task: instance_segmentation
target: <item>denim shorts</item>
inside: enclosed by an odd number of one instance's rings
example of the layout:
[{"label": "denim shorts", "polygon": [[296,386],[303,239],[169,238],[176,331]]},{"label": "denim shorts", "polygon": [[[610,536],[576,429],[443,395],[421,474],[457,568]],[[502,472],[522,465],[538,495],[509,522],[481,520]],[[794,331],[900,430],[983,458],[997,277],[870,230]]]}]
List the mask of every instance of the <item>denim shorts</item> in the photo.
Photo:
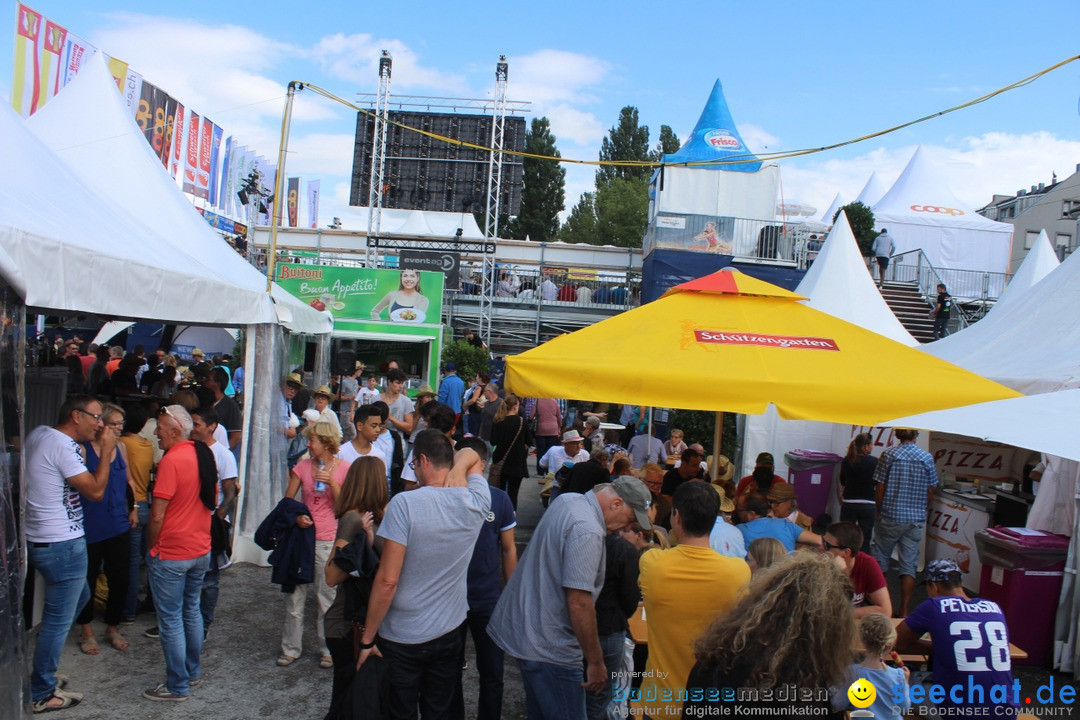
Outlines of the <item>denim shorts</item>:
[{"label": "denim shorts", "polygon": [[892,552],[898,545],[898,574],[915,577],[921,544],[925,535],[925,523],[899,523],[880,518],[875,525],[873,553],[883,572],[888,572]]}]

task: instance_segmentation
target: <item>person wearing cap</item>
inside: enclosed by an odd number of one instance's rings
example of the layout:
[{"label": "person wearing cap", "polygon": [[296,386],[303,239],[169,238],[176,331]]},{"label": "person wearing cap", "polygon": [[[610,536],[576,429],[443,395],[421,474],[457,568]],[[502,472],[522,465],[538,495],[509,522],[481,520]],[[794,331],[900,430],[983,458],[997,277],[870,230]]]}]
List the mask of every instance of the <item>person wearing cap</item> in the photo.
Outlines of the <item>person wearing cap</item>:
[{"label": "person wearing cap", "polygon": [[775,483],[766,495],[766,499],[770,507],[770,515],[775,518],[779,518],[787,520],[806,530],[811,529],[814,519],[798,510],[797,505],[796,493],[793,485],[787,482]]},{"label": "person wearing cap", "polygon": [[316,422],[324,422],[334,427],[340,444],[343,438],[343,432],[336,413],[331,409],[330,404],[333,397],[333,394],[328,385],[324,384],[316,388],[312,394],[314,406],[317,416],[307,418],[310,425]]},{"label": "person wearing cap", "polygon": [[782,478],[774,473],[775,464],[773,456],[770,452],[760,452],[757,457],[755,463],[755,468],[752,474],[744,477],[739,481],[736,491],[736,498],[752,490],[765,494],[769,492],[774,484],[785,482]]},{"label": "person wearing cap", "polygon": [[281,427],[286,438],[295,438],[297,431],[296,426],[293,426],[291,421],[293,416],[292,403],[300,389],[304,387],[301,376],[295,372],[287,375],[282,386],[282,398],[281,402],[282,422]]},{"label": "person wearing cap", "polygon": [[757,492],[750,492],[739,498],[737,506],[740,512],[742,522],[737,527],[743,535],[744,544],[748,547],[752,541],[760,537],[773,537],[781,542],[789,553],[793,551],[798,543],[820,548],[822,544],[821,536],[783,519],[770,517],[768,504],[764,496]]},{"label": "person wearing cap", "polygon": [[732,523],[730,519],[736,508],[734,503],[727,495],[723,487],[713,483],[712,487],[718,495],[719,503],[717,515],[712,529],[709,535],[709,544],[711,548],[721,555],[743,559],[747,557],[747,551],[742,534]]},{"label": "person wearing cap", "polygon": [[611,484],[606,483],[583,495],[568,493],[556,497],[537,525],[524,555],[498,601],[487,631],[496,644],[517,661],[525,690],[527,715],[531,719],[559,720],[586,717],[586,692],[600,693],[610,680],[598,635],[594,603],[604,583],[606,533],[629,527],[635,520],[645,529],[652,528],[649,516],[650,494],[640,479],[620,476]]},{"label": "person wearing cap", "polygon": [[879,460],[875,470],[877,516],[873,544],[873,554],[884,572],[888,574],[893,550],[898,549],[898,571],[901,589],[900,616],[907,616],[914,587],[917,562],[926,531],[925,527],[930,497],[938,481],[935,462],[932,455],[915,444],[919,431],[911,429],[895,429],[895,437],[900,440],[900,445],[886,449]]},{"label": "person wearing cap", "polygon": [[444,376],[439,385],[437,397],[438,402],[448,406],[460,417],[465,389],[464,382],[457,374],[456,364],[448,361],[444,366]]},{"label": "person wearing cap", "polygon": [[852,604],[857,618],[873,613],[879,613],[887,617],[892,616],[892,605],[886,581],[880,567],[872,556],[860,550],[863,543],[862,531],[855,523],[844,521],[830,524],[823,537],[822,544],[825,551],[842,560],[853,587]]},{"label": "person wearing cap", "polygon": [[744,559],[719,554],[710,546],[710,534],[715,526],[721,503],[719,495],[709,483],[693,480],[680,485],[673,495],[671,519],[672,533],[680,543],[671,549],[652,551],[641,556],[639,580],[649,627],[648,661],[640,691],[645,714],[652,718],[679,717],[682,701],[678,694],[695,663],[694,644],[712,620],[732,608],[742,588],[750,581],[751,571]]},{"label": "person wearing cap", "polygon": [[550,448],[538,462],[538,467],[545,475],[549,470],[553,472],[562,467],[564,463],[569,462],[575,463],[585,462],[590,458],[583,448],[583,439],[578,431],[570,430],[562,434],[562,444]]},{"label": "person wearing cap", "polygon": [[412,443],[419,432],[427,427],[422,410],[425,406],[434,402],[436,393],[429,384],[423,384],[417,390],[414,400],[414,409],[412,414],[413,420],[413,430],[408,436],[409,443]]},{"label": "person wearing cap", "polygon": [[[1005,617],[999,605],[993,601],[968,597],[963,588],[963,576],[958,564],[953,559],[937,559],[926,564],[925,579],[928,597],[897,627],[896,651],[920,651],[919,637],[927,633],[931,636],[934,684],[943,686],[945,693],[940,705],[946,707],[980,708],[985,707],[1017,707],[1019,698],[1013,688],[1008,630]],[[1007,690],[1004,700],[996,700],[991,688],[995,686],[1004,686]]]}]

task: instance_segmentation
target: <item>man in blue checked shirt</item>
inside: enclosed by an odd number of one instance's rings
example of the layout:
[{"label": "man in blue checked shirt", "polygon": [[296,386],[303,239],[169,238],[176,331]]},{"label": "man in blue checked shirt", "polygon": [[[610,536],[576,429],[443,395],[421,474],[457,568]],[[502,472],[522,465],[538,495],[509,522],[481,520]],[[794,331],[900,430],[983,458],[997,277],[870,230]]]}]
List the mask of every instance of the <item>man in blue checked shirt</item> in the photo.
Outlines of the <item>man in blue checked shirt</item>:
[{"label": "man in blue checked shirt", "polygon": [[898,547],[898,571],[901,583],[900,617],[907,617],[913,589],[920,546],[924,539],[930,494],[939,481],[932,455],[914,444],[919,432],[911,429],[896,429],[895,434],[901,445],[886,450],[881,456],[875,471],[877,518],[874,531],[873,553],[883,572],[887,573],[894,548]]}]

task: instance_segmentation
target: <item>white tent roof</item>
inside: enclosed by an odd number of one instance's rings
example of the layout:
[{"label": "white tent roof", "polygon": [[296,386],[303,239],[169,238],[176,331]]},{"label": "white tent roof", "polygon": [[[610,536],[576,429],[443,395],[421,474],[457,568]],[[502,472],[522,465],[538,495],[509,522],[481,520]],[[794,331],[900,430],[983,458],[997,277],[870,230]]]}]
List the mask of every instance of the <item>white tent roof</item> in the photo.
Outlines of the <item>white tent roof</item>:
[{"label": "white tent roof", "polygon": [[832,225],[833,221],[832,219],[838,210],[846,204],[842,194],[838,192],[831,203],[819,218],[817,221],[827,226]]},{"label": "white tent roof", "polygon": [[931,264],[939,270],[978,270],[1003,274],[1008,266],[1012,229],[1011,225],[994,221],[977,214],[956,197],[920,145],[893,187],[872,207],[877,227],[888,229],[895,242],[897,254],[921,248]]},{"label": "white tent roof", "polygon": [[919,344],[903,326],[887,305],[869,273],[845,214],[841,213],[825,241],[821,251],[794,292],[809,298],[807,305],[911,347]]},{"label": "white tent roof", "polygon": [[868,180],[854,202],[859,202],[871,208],[886,194],[886,188],[875,172],[872,173]]},{"label": "white tent roof", "polygon": [[[476,240],[484,237],[472,213],[460,213],[396,209],[382,209],[381,233],[391,235],[411,235],[450,238],[455,236],[459,227],[463,230],[462,238]],[[343,229],[366,231],[369,215],[369,207],[350,207],[342,212]]]},{"label": "white tent roof", "polygon": [[924,351],[1013,388],[1026,394],[1038,393],[1080,386],[1080,324],[1073,320],[1080,303],[1080,253],[1074,253],[1036,285],[1013,302],[958,333],[922,347]]},{"label": "white tent roof", "polygon": [[[238,294],[237,286],[219,279],[209,265],[187,255],[117,206],[109,197],[99,196],[29,130],[26,124],[9,106],[0,107],[0,157],[4,158],[5,172],[0,174],[0,273],[22,294],[28,307],[153,320],[183,319],[204,324],[225,324],[233,322]],[[252,308],[259,298],[251,296]]]},{"label": "white tent roof", "polygon": [[[294,330],[317,333],[331,331],[331,319],[275,286],[272,301],[266,296],[266,278],[225,243],[186,198],[155,155],[122,100],[100,52],[89,59],[74,80],[28,121],[31,129],[71,167],[83,183],[113,197],[129,213],[164,239],[179,255],[165,267],[194,268],[196,263],[204,266],[205,277],[234,287],[233,299],[218,307],[219,323],[242,325],[252,323],[282,322]],[[185,311],[204,300],[191,294],[185,303],[176,306],[169,318],[195,321]]]},{"label": "white tent roof", "polygon": [[989,317],[1018,301],[1026,293],[1056,268],[1060,263],[1046,232],[1042,230],[1018,269],[998,298],[994,306],[986,316]]}]

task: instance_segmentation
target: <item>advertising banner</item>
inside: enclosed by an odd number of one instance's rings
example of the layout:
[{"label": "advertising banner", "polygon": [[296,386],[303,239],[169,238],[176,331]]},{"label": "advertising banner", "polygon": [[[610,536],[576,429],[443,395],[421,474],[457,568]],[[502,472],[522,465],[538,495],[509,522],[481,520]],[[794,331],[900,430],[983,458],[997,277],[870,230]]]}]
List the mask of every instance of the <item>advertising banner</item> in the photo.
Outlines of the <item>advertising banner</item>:
[{"label": "advertising banner", "polygon": [[930,437],[929,450],[935,461],[939,478],[946,474],[962,477],[996,480],[1012,479],[1012,467],[1015,448],[990,442],[942,433],[933,433]]},{"label": "advertising banner", "polygon": [[[125,105],[133,116],[137,116],[141,108],[140,101],[142,97],[142,90],[144,83],[142,75],[129,67],[121,88],[121,92]],[[159,89],[155,88],[155,98],[162,103],[168,99],[168,95]],[[151,106],[151,110],[156,110],[156,106]]]},{"label": "advertising banner", "polygon": [[198,154],[198,164],[196,172],[196,185],[195,196],[204,199],[209,199],[209,185],[211,170],[211,158],[213,134],[213,123],[203,116],[199,127]]},{"label": "advertising banner", "polygon": [[173,148],[175,129],[176,131],[176,113],[178,104],[176,100],[170,96],[166,96],[166,102],[164,108],[165,124],[163,130],[163,141],[159,156],[167,171],[169,167],[169,159]]},{"label": "advertising banner", "polygon": [[85,60],[92,56],[97,49],[85,41],[69,32],[61,58],[62,66],[58,78],[60,87],[64,86],[76,76]]},{"label": "advertising banner", "polygon": [[152,84],[147,82],[142,82],[135,119],[151,147],[159,157],[165,148],[166,108],[169,96]]},{"label": "advertising banner", "polygon": [[220,179],[217,185],[218,192],[217,196],[214,200],[214,204],[223,212],[229,213],[227,202],[227,198],[232,187],[231,170],[230,164],[232,160],[233,137],[229,136],[225,142],[222,158],[220,175]]},{"label": "advertising banner", "polygon": [[40,93],[38,43],[42,28],[43,18],[41,14],[20,3],[17,8],[13,82],[11,100],[13,108],[24,117],[28,117],[36,106],[37,98]]},{"label": "advertising banner", "polygon": [[309,181],[307,185],[308,195],[308,224],[310,228],[314,229],[318,227],[318,218],[320,191],[320,180]]},{"label": "advertising banner", "polygon": [[444,273],[444,284],[448,287],[455,288],[459,286],[460,254],[452,252],[402,250],[399,254],[399,266],[404,269],[424,270],[434,272]]},{"label": "advertising banner", "polygon": [[220,170],[219,157],[221,153],[221,143],[223,135],[223,129],[213,123],[211,139],[209,162],[210,171],[209,172],[208,197],[212,205],[220,208],[220,204],[218,203],[219,195],[218,189],[221,184],[220,179]]},{"label": "advertising banner", "polygon": [[304,302],[319,310],[328,310],[337,318],[357,320],[372,320],[407,325],[441,325],[443,282],[443,274],[411,270],[392,270],[346,267],[329,267],[287,263],[278,263],[274,277],[279,285]]},{"label": "advertising banner", "polygon": [[111,74],[119,89],[123,91],[124,82],[125,82],[129,68],[128,63],[113,57],[105,56],[108,58],[107,63]]},{"label": "advertising banner", "polygon": [[173,127],[174,127],[172,144],[173,148],[172,152],[170,173],[173,177],[177,177],[182,171],[185,142],[185,135],[187,125],[185,121],[185,106],[178,102],[177,103],[174,115]]},{"label": "advertising banner", "polygon": [[935,495],[930,499],[927,529],[926,560],[951,559],[956,561],[964,575],[964,587],[979,588],[982,569],[975,538],[976,534],[988,527],[990,516],[987,512]]},{"label": "advertising banner", "polygon": [[41,45],[40,76],[40,93],[37,98],[37,104],[34,110],[40,109],[58,90],[58,80],[62,66],[62,61],[61,57],[65,49],[67,30],[47,19]]},{"label": "advertising banner", "polygon": [[196,174],[198,170],[199,160],[199,141],[201,124],[199,114],[191,112],[186,123],[185,140],[182,171],[183,175],[182,188],[185,193],[196,194],[197,184]]},{"label": "advertising banner", "polygon": [[297,227],[298,219],[298,206],[300,186],[300,177],[290,177],[287,182],[287,203],[288,227]]}]

